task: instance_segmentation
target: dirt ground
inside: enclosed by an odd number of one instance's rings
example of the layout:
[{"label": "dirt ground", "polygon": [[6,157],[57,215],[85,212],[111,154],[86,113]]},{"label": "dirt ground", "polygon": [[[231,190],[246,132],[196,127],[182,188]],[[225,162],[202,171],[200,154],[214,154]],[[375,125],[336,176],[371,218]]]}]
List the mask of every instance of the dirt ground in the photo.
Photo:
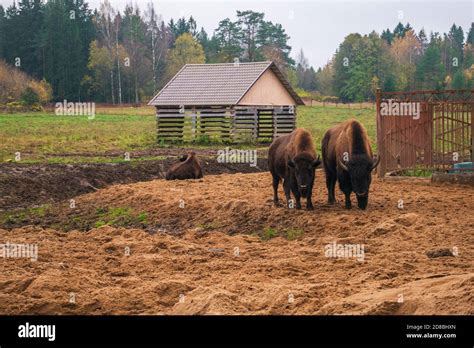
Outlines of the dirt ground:
[{"label": "dirt ground", "polygon": [[[270,173],[208,175],[197,181],[167,181],[160,179],[129,184],[118,184],[75,197],[76,207],[71,209],[65,201],[48,210],[43,221],[33,225],[0,229],[0,243],[38,244],[38,261],[13,257],[0,260],[0,314],[474,314],[474,187],[405,182],[384,182],[374,177],[367,210],[344,210],[342,193],[337,193],[337,205],[326,205],[326,192],[322,173],[318,170],[314,199],[315,211],[296,210],[273,206]],[[146,220],[137,225],[96,227],[97,211],[112,207],[126,207],[146,214]],[[327,248],[334,243],[338,246],[356,245],[364,248],[363,256],[328,257]],[[82,228],[71,230],[71,220],[81,221]]]},{"label": "dirt ground", "polygon": [[[124,163],[57,164],[36,164],[0,163],[0,211],[5,210],[30,207],[37,205],[52,203],[70,198],[118,183],[129,183],[164,178],[165,171],[172,163],[176,162],[178,157],[186,153],[188,149],[160,149],[160,151],[135,152],[131,153],[132,158],[144,155],[150,155],[169,156],[163,160],[152,160]],[[248,173],[259,172],[267,168],[267,160],[259,157],[256,168],[243,163],[219,163],[215,161],[216,151],[198,149],[193,151],[197,152],[201,158],[201,164],[205,174],[218,174],[240,172]],[[115,152],[109,155],[117,155]],[[67,154],[59,154],[63,157]],[[84,156],[88,154],[80,154]]]}]

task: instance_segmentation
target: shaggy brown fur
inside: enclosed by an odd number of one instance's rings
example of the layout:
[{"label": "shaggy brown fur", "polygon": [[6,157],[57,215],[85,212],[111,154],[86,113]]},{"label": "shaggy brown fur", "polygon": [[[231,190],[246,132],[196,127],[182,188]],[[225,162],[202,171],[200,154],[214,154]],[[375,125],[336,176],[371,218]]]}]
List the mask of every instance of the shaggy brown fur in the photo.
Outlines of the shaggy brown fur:
[{"label": "shaggy brown fur", "polygon": [[365,209],[368,202],[368,193],[371,181],[371,173],[378,163],[379,159],[374,159],[369,137],[366,130],[362,124],[356,120],[352,119],[347,121],[328,130],[325,135],[322,141],[322,148],[323,162],[326,175],[326,183],[328,191],[328,203],[335,203],[335,197],[334,188],[337,180],[342,191],[344,192],[346,201],[346,208],[351,208],[350,193],[355,192],[357,197],[359,208]]},{"label": "shaggy brown fur", "polygon": [[198,179],[203,177],[201,166],[195,152],[190,152],[181,158],[179,163],[175,163],[170,167],[165,176],[166,180],[175,180],[194,179]]},{"label": "shaggy brown fur", "polygon": [[312,210],[313,206],[311,200],[312,191],[314,182],[314,172],[316,167],[321,163],[318,156],[317,159],[311,134],[302,128],[298,128],[289,134],[278,138],[273,142],[269,149],[269,154],[268,158],[270,171],[273,177],[274,199],[275,206],[279,204],[277,192],[280,179],[283,179],[283,185],[288,203],[290,207],[290,192],[292,192],[296,199],[296,208],[301,209],[300,198],[302,196],[307,198],[307,208]]}]

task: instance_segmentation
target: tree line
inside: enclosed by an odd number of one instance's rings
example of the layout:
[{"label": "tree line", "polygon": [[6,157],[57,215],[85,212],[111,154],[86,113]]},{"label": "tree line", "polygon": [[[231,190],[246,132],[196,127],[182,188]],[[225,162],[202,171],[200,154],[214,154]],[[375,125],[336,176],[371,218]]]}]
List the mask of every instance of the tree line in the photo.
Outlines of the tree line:
[{"label": "tree line", "polygon": [[128,4],[122,12],[115,9],[108,0],[104,0],[97,9],[92,10],[84,0],[21,0],[5,9],[0,6],[0,58],[38,80],[45,80],[51,85],[54,100],[82,101],[87,100],[112,103],[139,103],[150,96],[161,87],[186,63],[204,63],[233,62],[237,59],[243,62],[272,60],[286,73],[296,64],[290,56],[291,48],[288,44],[289,38],[281,24],[266,21],[264,13],[249,11],[237,11],[235,22],[225,17],[210,36],[203,28],[199,29],[194,17],[171,19],[166,25],[150,1],[143,12],[137,5]]},{"label": "tree line", "polygon": [[317,70],[314,74],[310,73],[306,83],[302,88],[316,90],[318,94],[325,96],[333,96],[344,102],[358,102],[370,100],[374,100],[377,87],[387,91],[466,89],[474,88],[474,22],[465,36],[462,26],[452,25],[448,33],[441,34],[436,32],[430,33],[429,39],[423,28],[417,34],[409,23],[405,24],[399,23],[392,31],[388,29],[384,30],[379,34],[374,31],[367,35],[351,34],[345,38],[332,58],[324,67]]},{"label": "tree line", "polygon": [[[367,35],[352,33],[347,36],[326,65],[316,70],[309,64],[302,49],[293,60],[288,36],[282,25],[266,20],[264,13],[249,11],[237,11],[235,19],[223,18],[211,34],[200,28],[193,17],[172,19],[166,24],[150,0],[143,11],[137,5],[127,4],[122,12],[114,8],[108,0],[104,0],[97,9],[91,9],[85,0],[19,0],[5,9],[0,5],[0,59],[27,74],[32,80],[21,77],[31,87],[25,91],[29,100],[42,100],[50,93],[54,101],[91,101],[113,103],[140,103],[150,97],[160,88],[186,63],[215,63],[240,61],[245,62],[268,60],[274,61],[301,95],[347,102],[374,100],[376,88],[390,91],[397,90],[474,88],[474,23],[466,34],[462,28],[453,24],[448,33],[430,33],[429,37],[422,28],[417,34],[410,24],[399,23],[393,30],[387,29],[378,34],[374,31]],[[10,95],[10,100],[19,95],[17,87]],[[35,98],[34,93],[41,94],[42,98]],[[4,64],[2,71],[8,71]]]}]

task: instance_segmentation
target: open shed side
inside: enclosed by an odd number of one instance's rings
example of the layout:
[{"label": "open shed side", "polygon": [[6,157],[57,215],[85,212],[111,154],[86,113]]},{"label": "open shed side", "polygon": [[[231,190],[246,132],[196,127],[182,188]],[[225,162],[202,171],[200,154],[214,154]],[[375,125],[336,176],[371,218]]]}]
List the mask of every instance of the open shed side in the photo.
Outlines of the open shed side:
[{"label": "open shed side", "polygon": [[231,142],[267,142],[283,134],[290,133],[296,126],[296,106],[304,104],[273,62],[256,62],[256,63],[222,64],[187,64],[148,104],[156,106],[157,118],[157,133],[158,141],[175,140],[185,141],[219,139]]}]

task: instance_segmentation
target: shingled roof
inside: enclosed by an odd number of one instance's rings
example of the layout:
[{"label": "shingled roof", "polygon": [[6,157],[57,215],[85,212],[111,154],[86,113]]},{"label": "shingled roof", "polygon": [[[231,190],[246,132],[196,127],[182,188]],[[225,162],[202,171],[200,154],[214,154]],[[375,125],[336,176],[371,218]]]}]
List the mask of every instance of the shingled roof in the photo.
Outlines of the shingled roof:
[{"label": "shingled roof", "polygon": [[188,64],[183,67],[153,99],[149,103],[149,105],[160,106],[182,105],[187,106],[212,105],[237,105],[244,96],[265,71],[271,69],[275,74],[298,105],[303,105],[304,103],[294,90],[274,63],[267,61],[263,62],[240,63],[198,64]]}]

